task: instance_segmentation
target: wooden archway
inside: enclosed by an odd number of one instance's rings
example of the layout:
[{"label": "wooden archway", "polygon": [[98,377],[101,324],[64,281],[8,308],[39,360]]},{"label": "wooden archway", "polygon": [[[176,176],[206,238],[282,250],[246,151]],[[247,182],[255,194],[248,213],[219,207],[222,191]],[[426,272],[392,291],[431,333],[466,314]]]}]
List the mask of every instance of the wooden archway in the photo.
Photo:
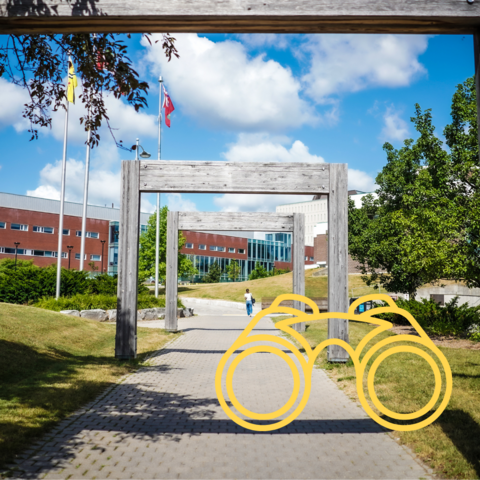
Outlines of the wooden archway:
[{"label": "wooden archway", "polygon": [[[292,256],[293,268],[293,293],[305,296],[305,277],[304,273],[305,243],[305,215],[301,213],[249,213],[215,212],[181,212],[169,211],[167,218],[167,243],[166,307],[165,328],[170,331],[178,331],[177,307],[178,291],[178,231],[190,230],[195,231],[250,231],[273,232],[286,232],[293,233],[293,252]],[[305,323],[299,323],[292,326],[298,331],[303,332],[305,328]],[[295,301],[294,308],[304,311],[305,304]]]},{"label": "wooden archway", "polygon": [[[128,359],[136,357],[138,258],[140,219],[140,196],[141,192],[156,193],[288,194],[307,195],[327,194],[328,198],[329,241],[328,246],[328,304],[331,311],[348,312],[348,277],[347,268],[348,246],[348,175],[347,164],[279,163],[260,164],[256,163],[181,161],[123,161],[121,176],[121,201],[119,243],[117,326],[115,353],[117,358]],[[329,319],[329,337],[342,339],[348,342],[348,321],[341,319]],[[333,345],[328,349],[328,359],[332,361],[345,361],[349,356],[343,348]],[[178,225],[172,228],[178,231]]]}]

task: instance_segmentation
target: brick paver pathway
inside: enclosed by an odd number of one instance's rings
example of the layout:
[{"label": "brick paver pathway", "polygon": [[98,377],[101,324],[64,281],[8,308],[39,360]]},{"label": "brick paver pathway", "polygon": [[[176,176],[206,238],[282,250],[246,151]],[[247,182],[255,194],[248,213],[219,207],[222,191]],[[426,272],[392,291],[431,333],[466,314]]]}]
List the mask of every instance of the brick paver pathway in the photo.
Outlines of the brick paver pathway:
[{"label": "brick paver pathway", "polygon": [[[197,478],[208,479],[221,478],[290,479],[363,478],[396,479],[425,478],[431,476],[404,447],[400,446],[353,402],[320,370],[314,370],[310,400],[298,419],[281,430],[265,433],[255,433],[239,427],[228,418],[219,406],[214,389],[214,374],[221,356],[248,323],[248,317],[219,316],[182,319],[180,326],[186,333],[155,355],[150,365],[129,376],[80,412],[62,423],[20,461],[18,475],[22,478],[119,478]],[[234,387],[237,397],[243,405],[253,411],[266,412],[278,409],[290,396],[293,383],[288,366],[275,355],[258,353],[241,362],[234,376]],[[264,333],[277,334],[269,318],[264,318],[256,329]]]}]

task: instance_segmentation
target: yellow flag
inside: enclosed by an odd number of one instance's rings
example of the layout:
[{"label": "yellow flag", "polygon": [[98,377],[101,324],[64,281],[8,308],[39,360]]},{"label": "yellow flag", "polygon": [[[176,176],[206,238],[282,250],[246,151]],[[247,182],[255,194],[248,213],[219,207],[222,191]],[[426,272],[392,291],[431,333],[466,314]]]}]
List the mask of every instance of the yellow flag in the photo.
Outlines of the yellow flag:
[{"label": "yellow flag", "polygon": [[74,104],[75,102],[75,89],[77,86],[77,80],[74,67],[72,62],[70,58],[69,59],[68,66],[69,64],[68,77],[67,98],[69,102]]}]

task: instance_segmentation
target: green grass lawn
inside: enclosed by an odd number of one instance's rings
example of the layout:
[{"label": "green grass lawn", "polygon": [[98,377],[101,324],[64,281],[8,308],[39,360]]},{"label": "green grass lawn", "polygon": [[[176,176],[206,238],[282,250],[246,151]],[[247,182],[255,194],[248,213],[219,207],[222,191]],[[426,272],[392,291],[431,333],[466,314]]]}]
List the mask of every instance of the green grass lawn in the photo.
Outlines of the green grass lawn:
[{"label": "green grass lawn", "polygon": [[[407,445],[425,462],[437,471],[442,478],[454,478],[465,479],[480,478],[480,350],[443,348],[439,347],[451,366],[453,377],[453,391],[448,407],[434,423],[420,430],[412,432],[395,432],[391,434],[402,443]],[[378,397],[385,406],[394,411],[404,413],[417,411],[429,401],[433,392],[434,379],[432,371],[427,363],[417,355],[406,353],[401,353],[390,356],[381,364],[375,376],[375,390]],[[317,365],[325,370],[351,398],[357,399],[355,370],[352,364],[343,365],[331,364],[326,361],[326,349],[317,358]],[[327,320],[308,323],[304,335],[313,348],[327,338]],[[369,325],[355,322],[349,322],[350,343],[354,348],[364,336],[375,327]],[[370,343],[364,351],[381,339],[394,334],[386,331]],[[384,350],[380,350],[373,360]]]},{"label": "green grass lawn", "polygon": [[[202,284],[183,287],[179,287],[179,296],[212,299],[219,299],[240,302],[244,302],[244,294],[247,287],[252,292],[255,299],[260,302],[263,297],[276,297],[279,295],[292,292],[292,273],[285,274],[251,281],[228,283],[222,283],[202,285]],[[328,279],[326,276],[313,277],[314,270],[307,270],[305,273],[305,292],[307,297],[327,297]],[[354,296],[364,295],[379,292],[368,286],[362,280],[360,275],[349,275],[349,296],[353,288]]]},{"label": "green grass lawn", "polygon": [[104,389],[126,374],[134,371],[150,352],[154,352],[175,336],[159,329],[137,328],[139,357],[134,361],[120,362],[114,358],[115,325],[105,324],[32,307],[0,303],[0,466],[12,460],[15,454],[21,451],[60,420],[94,398]]}]

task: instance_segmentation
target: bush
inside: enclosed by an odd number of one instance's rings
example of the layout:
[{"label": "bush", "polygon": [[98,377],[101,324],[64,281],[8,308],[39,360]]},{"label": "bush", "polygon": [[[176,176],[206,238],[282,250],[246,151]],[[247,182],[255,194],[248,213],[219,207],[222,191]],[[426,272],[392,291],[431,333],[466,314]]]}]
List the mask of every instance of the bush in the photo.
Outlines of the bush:
[{"label": "bush", "polygon": [[[32,303],[45,296],[54,296],[56,292],[56,267],[51,267],[41,268],[31,265],[25,265],[15,271],[8,269],[3,270],[0,274],[0,301],[10,303],[21,304]],[[88,282],[88,274],[84,272],[62,269],[61,276],[61,288],[60,292],[62,296],[70,296],[79,293],[83,293],[87,290]]]},{"label": "bush", "polygon": [[[78,294],[71,297],[60,297],[58,301],[54,298],[41,298],[35,305],[35,307],[56,311],[67,310],[82,310],[99,309],[108,310],[117,308],[117,297],[114,295],[98,295]],[[138,298],[138,309],[161,307],[165,307],[165,297],[156,297],[148,295],[140,295]],[[177,307],[183,308],[182,302],[178,299]]]},{"label": "bush", "polygon": [[[466,303],[458,306],[458,297],[456,297],[442,307],[434,301],[423,299],[421,301],[400,299],[396,302],[397,306],[411,313],[425,331],[432,334],[439,335],[470,336],[475,335],[476,329],[472,327],[480,324],[480,307],[471,307]],[[399,325],[409,325],[409,323],[403,316],[388,313],[378,316]]]},{"label": "bush", "polygon": [[[17,268],[15,272],[15,260],[5,259],[0,262],[0,302],[23,304],[33,303],[44,297],[53,297],[56,293],[56,265],[45,267],[34,266],[32,261],[17,260]],[[107,274],[102,274],[92,278],[87,271],[68,270],[62,267],[61,274],[61,281],[60,296],[67,297],[79,294],[98,294],[116,296],[117,292],[117,276],[111,276]],[[139,283],[138,288],[138,294],[148,293],[148,288]]]}]

